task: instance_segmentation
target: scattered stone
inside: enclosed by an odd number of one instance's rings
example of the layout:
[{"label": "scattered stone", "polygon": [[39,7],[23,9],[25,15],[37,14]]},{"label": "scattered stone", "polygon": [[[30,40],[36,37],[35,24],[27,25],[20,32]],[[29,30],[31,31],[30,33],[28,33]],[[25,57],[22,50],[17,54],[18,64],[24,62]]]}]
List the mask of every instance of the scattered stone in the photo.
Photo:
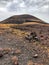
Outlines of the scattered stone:
[{"label": "scattered stone", "polygon": [[42,34],[41,37],[44,37]]},{"label": "scattered stone", "polygon": [[3,51],[3,48],[0,48],[0,51]]},{"label": "scattered stone", "polygon": [[17,54],[21,54],[21,50],[19,49],[18,49],[14,52]]},{"label": "scattered stone", "polygon": [[17,61],[13,64],[15,65],[19,65]]},{"label": "scattered stone", "polygon": [[42,40],[44,40],[43,36],[41,39]]},{"label": "scattered stone", "polygon": [[25,39],[30,41],[33,40],[40,41],[39,38],[38,38],[36,33],[34,32],[32,32],[26,36]]},{"label": "scattered stone", "polygon": [[15,55],[14,51],[11,51],[10,55],[11,53],[11,55]]},{"label": "scattered stone", "polygon": [[11,52],[11,48],[4,48],[4,53],[6,54],[10,52]]},{"label": "scattered stone", "polygon": [[38,38],[36,33],[34,32],[31,33],[31,34],[34,40],[39,41],[39,38]]},{"label": "scattered stone", "polygon": [[19,49],[14,50],[14,48],[11,52],[12,55],[21,54],[21,50]]},{"label": "scattered stone", "polygon": [[8,38],[8,41],[12,40]]},{"label": "scattered stone", "polygon": [[38,54],[36,54],[32,57],[37,58],[38,58]]},{"label": "scattered stone", "polygon": [[3,53],[1,51],[0,54],[0,58],[3,57]]},{"label": "scattered stone", "polygon": [[13,55],[14,55],[14,53],[15,49],[13,48],[12,48],[10,53]]},{"label": "scattered stone", "polygon": [[37,36],[35,32],[32,32],[29,34],[33,36],[33,38]]},{"label": "scattered stone", "polygon": [[18,61],[18,57],[17,56],[13,56],[15,57],[12,57],[12,60],[13,62]]},{"label": "scattered stone", "polygon": [[27,62],[27,65],[33,65],[34,64],[31,60]]},{"label": "scattered stone", "polygon": [[35,40],[38,41],[39,41],[39,38],[38,37],[34,37]]},{"label": "scattered stone", "polygon": [[18,62],[18,57],[14,56],[13,58],[12,56],[12,63],[15,65],[19,65]]},{"label": "scattered stone", "polygon": [[0,58],[3,57],[3,48],[0,48]]},{"label": "scattered stone", "polygon": [[43,47],[46,49],[47,51],[47,47]]},{"label": "scattered stone", "polygon": [[4,51],[11,51],[11,48],[4,48]]},{"label": "scattered stone", "polygon": [[28,35],[24,38],[27,40],[31,41],[32,40],[32,36],[30,35]]},{"label": "scattered stone", "polygon": [[49,52],[48,54],[48,59],[49,57]]}]

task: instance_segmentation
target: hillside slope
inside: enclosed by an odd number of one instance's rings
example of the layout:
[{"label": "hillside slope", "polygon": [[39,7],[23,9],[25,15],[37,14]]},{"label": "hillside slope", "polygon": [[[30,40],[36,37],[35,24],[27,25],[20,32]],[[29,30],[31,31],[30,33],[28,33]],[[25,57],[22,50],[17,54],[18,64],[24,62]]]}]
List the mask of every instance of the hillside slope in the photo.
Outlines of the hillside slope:
[{"label": "hillside slope", "polygon": [[[25,26],[24,24],[20,25],[10,24],[12,25],[8,24],[0,24],[1,28],[0,26],[0,65],[49,65],[49,26],[47,26],[44,24],[45,25],[37,24],[29,24],[29,25],[25,23]],[[16,63],[18,64],[15,64]]]},{"label": "hillside slope", "polygon": [[5,20],[0,22],[1,23],[6,24],[10,24],[8,23],[13,24],[21,24],[27,22],[32,22],[41,23],[45,23],[45,22],[39,19],[34,16],[26,14],[22,15],[15,15],[6,19]]},{"label": "hillside slope", "polygon": [[49,65],[49,24],[44,24],[46,23],[37,18],[30,15],[20,15],[16,16],[17,15],[13,16],[5,20],[0,23],[0,65]]}]

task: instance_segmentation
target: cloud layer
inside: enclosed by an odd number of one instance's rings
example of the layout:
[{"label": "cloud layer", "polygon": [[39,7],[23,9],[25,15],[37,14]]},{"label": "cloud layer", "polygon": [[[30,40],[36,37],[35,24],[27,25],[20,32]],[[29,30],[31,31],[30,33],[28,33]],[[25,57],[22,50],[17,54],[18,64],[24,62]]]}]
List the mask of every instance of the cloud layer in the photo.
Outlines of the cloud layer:
[{"label": "cloud layer", "polygon": [[[6,11],[8,13],[12,13],[10,14],[9,15],[9,16],[15,14],[28,13],[36,16],[48,22],[49,21],[47,17],[46,19],[47,15],[49,17],[48,13],[49,15],[49,0],[0,0],[0,11],[4,13],[5,15]],[[2,15],[3,15],[3,14],[2,13]],[[7,15],[7,14],[6,13],[6,15]],[[6,18],[6,17],[5,16],[5,18]]]}]

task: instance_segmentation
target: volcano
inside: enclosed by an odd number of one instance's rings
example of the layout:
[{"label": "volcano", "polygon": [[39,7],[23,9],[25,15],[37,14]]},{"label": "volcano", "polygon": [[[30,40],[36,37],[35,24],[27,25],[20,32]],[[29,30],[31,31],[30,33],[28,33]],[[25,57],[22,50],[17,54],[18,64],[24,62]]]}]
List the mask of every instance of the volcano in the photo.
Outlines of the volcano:
[{"label": "volcano", "polygon": [[13,16],[3,21],[1,21],[0,28],[0,65],[49,65],[49,24],[47,24],[43,21],[31,15],[16,15],[14,16]]},{"label": "volcano", "polygon": [[0,22],[0,23],[7,24],[20,24],[28,22],[32,22],[41,23],[45,23],[45,22],[41,20],[34,16],[26,14],[22,14],[24,15],[15,15],[8,18]]}]

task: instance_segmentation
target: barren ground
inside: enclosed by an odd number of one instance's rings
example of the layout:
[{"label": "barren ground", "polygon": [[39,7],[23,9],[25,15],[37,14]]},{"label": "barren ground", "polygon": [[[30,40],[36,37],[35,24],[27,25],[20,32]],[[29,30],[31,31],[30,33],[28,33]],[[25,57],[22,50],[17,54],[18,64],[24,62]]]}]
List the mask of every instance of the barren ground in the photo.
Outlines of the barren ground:
[{"label": "barren ground", "polygon": [[[0,65],[14,65],[12,62],[11,58],[15,56],[19,57],[18,58],[18,65],[49,65],[49,26],[47,26],[36,24],[34,24],[30,25],[32,24],[28,25],[24,25],[20,26],[22,25],[19,26],[13,25],[13,28],[11,25],[10,27],[8,26],[5,24],[6,25],[4,29],[3,23],[1,27],[1,23],[0,25],[0,48],[5,49],[5,48],[9,48],[12,50],[7,52],[9,53],[4,54],[3,57],[0,57]],[[39,40],[38,42],[36,39],[33,39],[30,41],[25,38],[27,35],[31,33],[31,32],[35,32]],[[20,51],[21,50],[20,54],[19,52],[17,53],[14,52],[18,50],[17,49]],[[37,53],[37,57],[33,57],[36,55]]]}]

